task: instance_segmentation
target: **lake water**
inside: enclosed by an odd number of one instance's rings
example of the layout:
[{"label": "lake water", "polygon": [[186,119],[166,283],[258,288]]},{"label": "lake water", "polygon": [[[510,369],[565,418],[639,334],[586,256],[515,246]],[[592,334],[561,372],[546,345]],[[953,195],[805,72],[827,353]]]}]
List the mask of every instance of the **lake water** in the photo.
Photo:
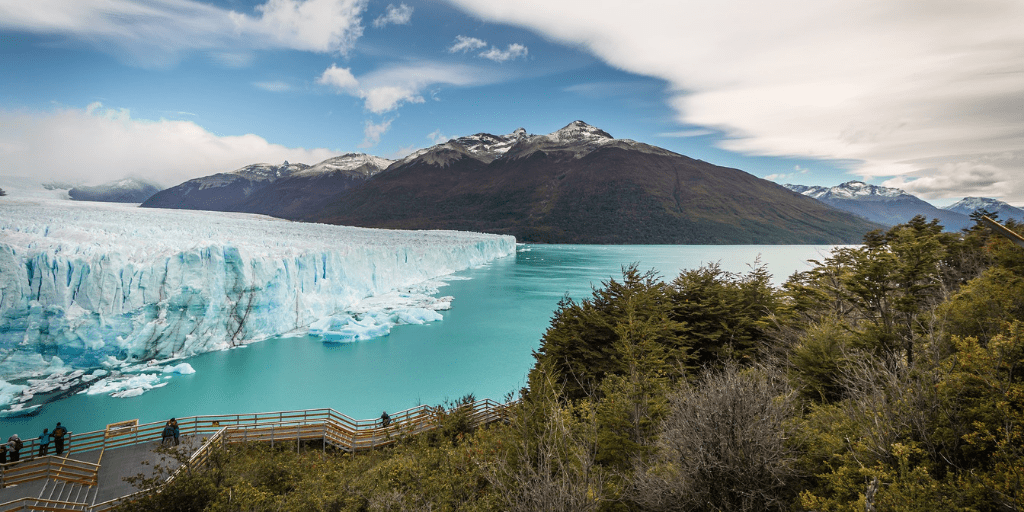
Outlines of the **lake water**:
[{"label": "lake water", "polygon": [[523,386],[536,349],[560,298],[566,293],[577,299],[589,297],[591,288],[610,278],[621,278],[621,266],[636,262],[641,270],[654,268],[668,281],[684,270],[717,261],[726,271],[745,272],[759,256],[779,284],[795,271],[810,269],[807,260],[823,258],[832,246],[626,246],[520,245],[516,256],[498,260],[483,267],[460,272],[439,293],[455,297],[450,310],[443,312],[444,320],[428,324],[398,326],[386,337],[346,344],[325,344],[313,337],[275,338],[233,350],[203,354],[187,360],[197,373],[171,377],[168,385],[131,398],[78,394],[46,405],[37,416],[0,419],[0,439],[16,432],[31,437],[60,421],[77,433],[100,429],[115,421],[139,419],[142,423],[190,415],[243,413],[328,407],[356,418],[375,418],[384,410],[394,412],[421,404],[435,404],[471,393],[477,397],[499,399]]}]

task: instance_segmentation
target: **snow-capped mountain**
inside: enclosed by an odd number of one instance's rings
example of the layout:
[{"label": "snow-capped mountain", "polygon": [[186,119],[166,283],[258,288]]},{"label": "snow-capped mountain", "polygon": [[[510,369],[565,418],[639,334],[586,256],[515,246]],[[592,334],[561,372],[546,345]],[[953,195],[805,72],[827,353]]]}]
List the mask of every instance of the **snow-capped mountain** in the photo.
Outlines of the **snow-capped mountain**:
[{"label": "snow-capped mountain", "polygon": [[118,202],[127,203],[142,203],[161,190],[162,188],[150,182],[133,178],[128,178],[94,186],[74,186],[68,192],[69,197],[74,200],[85,201]]},{"label": "snow-capped mountain", "polygon": [[793,185],[787,184],[783,186],[795,192],[811,197],[838,209],[849,212],[875,222],[890,226],[906,222],[918,215],[924,215],[928,220],[937,218],[947,231],[957,231],[972,224],[970,219],[965,215],[940,209],[900,189],[872,185],[859,181],[851,181],[832,187]]},{"label": "snow-capped mountain", "polygon": [[531,135],[521,128],[507,135],[479,134],[457,138],[414,152],[365,183],[327,202],[300,219],[337,224],[408,229],[452,229],[512,234],[522,241],[557,243],[815,243],[860,242],[864,233],[879,226],[854,218],[741,171],[719,167],[659,148],[627,139],[614,139],[608,132],[578,120],[548,135]]},{"label": "snow-capped mountain", "polygon": [[328,159],[293,174],[295,176],[311,176],[334,172],[342,172],[369,177],[382,171],[391,165],[395,161],[361,153],[350,153]]},{"label": "snow-capped mountain", "polygon": [[1013,206],[1005,202],[991,198],[977,197],[965,197],[965,198],[951,205],[944,207],[943,209],[968,216],[979,210],[984,210],[989,212],[998,214],[998,220],[1014,219],[1020,221],[1024,220],[1024,210]]},{"label": "snow-capped mountain", "polygon": [[280,165],[262,163],[249,165],[231,172],[193,179],[157,194],[141,205],[147,207],[261,213],[285,217],[293,210],[304,210],[308,205],[357,185],[391,165],[391,160],[363,154],[346,154],[328,159],[312,166],[306,164],[285,162]]},{"label": "snow-capped mountain", "polygon": [[557,155],[561,158],[581,158],[594,151],[603,147],[617,147],[659,154],[670,155],[675,154],[666,150],[627,139],[615,139],[607,132],[578,120],[554,132],[544,135],[529,135],[523,127],[507,135],[496,135],[483,133],[452,139],[444,143],[416,151],[400,161],[396,167],[416,162],[445,167],[458,159],[469,158],[486,163],[490,163],[500,158],[513,159],[525,158],[541,151],[548,155]]}]

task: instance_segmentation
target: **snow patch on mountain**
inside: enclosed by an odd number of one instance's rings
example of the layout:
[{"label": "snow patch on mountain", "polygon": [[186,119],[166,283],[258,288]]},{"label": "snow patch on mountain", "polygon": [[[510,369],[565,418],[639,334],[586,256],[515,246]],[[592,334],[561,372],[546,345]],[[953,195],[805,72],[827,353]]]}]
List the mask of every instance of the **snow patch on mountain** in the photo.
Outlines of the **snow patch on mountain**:
[{"label": "snow patch on mountain", "polygon": [[834,199],[888,199],[905,197],[909,198],[915,197],[900,189],[872,185],[859,181],[850,181],[833,187],[811,186],[784,184],[783,186],[797,192],[819,200]]},{"label": "snow patch on mountain", "polygon": [[982,210],[997,214],[999,219],[1011,219],[1024,220],[1024,209],[1013,206],[1003,201],[991,198],[979,197],[966,197],[961,200],[951,205],[945,207],[942,209],[966,215],[970,215],[977,211]]},{"label": "snow patch on mountain", "polygon": [[382,171],[395,162],[394,160],[378,157],[371,155],[359,153],[350,153],[325,160],[313,166],[294,173],[295,176],[308,176],[340,171],[347,172],[357,172],[366,176],[372,176]]}]

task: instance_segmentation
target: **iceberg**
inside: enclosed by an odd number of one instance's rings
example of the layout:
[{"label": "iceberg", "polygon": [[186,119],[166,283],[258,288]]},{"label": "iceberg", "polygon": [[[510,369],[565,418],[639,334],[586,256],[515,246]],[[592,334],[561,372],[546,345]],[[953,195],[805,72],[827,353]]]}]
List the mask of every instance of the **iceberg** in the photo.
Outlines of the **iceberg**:
[{"label": "iceberg", "polygon": [[[157,359],[170,359],[239,346],[277,335],[300,332],[314,325],[323,332],[356,337],[387,332],[391,325],[438,320],[451,298],[424,298],[439,277],[515,254],[514,237],[450,231],[395,231],[292,222],[258,215],[186,210],[145,209],[112,203],[83,203],[40,197],[18,199],[9,197],[0,202],[0,379],[7,381],[82,369],[124,367]],[[5,396],[15,395],[15,388],[6,388]],[[145,389],[141,382],[129,389]]]}]

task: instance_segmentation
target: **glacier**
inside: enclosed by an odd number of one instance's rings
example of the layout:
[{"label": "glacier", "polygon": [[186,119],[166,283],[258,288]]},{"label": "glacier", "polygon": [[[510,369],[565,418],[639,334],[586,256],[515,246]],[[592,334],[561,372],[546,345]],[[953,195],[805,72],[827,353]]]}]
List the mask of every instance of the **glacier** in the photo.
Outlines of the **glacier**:
[{"label": "glacier", "polygon": [[452,299],[425,296],[441,285],[436,278],[515,254],[514,237],[450,231],[396,231],[291,222],[258,215],[186,210],[145,209],[115,203],[81,203],[51,198],[7,196],[0,203],[0,395],[7,397],[22,389],[5,381],[100,368],[112,369],[162,358],[173,359],[228,348],[287,333],[303,334],[311,327],[326,339],[363,339],[371,332],[386,333],[391,325],[436,320]]}]

